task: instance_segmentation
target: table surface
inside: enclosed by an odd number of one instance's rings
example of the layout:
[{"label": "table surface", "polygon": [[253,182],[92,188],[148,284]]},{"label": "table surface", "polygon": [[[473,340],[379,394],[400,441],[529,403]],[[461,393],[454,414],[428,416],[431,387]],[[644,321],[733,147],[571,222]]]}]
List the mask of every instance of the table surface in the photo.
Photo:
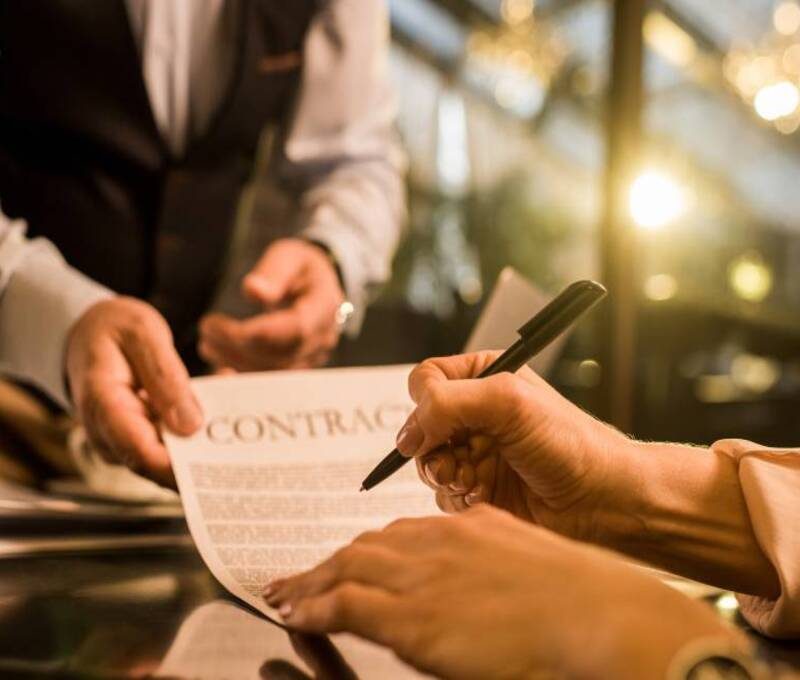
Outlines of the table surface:
[{"label": "table surface", "polygon": [[[347,636],[335,636],[332,640],[288,635],[282,628],[233,602],[211,576],[197,554],[188,550],[46,557],[0,560],[0,678],[143,678],[254,679],[339,678],[419,678],[386,651]],[[761,642],[766,654],[800,668],[800,643]]]}]

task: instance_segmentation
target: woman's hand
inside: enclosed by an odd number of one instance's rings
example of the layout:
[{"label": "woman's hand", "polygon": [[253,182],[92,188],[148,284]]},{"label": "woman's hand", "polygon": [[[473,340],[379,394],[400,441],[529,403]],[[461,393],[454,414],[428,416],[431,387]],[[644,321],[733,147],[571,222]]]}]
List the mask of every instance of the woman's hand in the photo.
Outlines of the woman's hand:
[{"label": "woman's hand", "polygon": [[609,507],[607,496],[633,442],[585,413],[565,399],[526,366],[514,375],[506,373],[480,380],[473,380],[498,354],[485,352],[427,360],[412,372],[409,382],[411,395],[417,406],[398,436],[397,446],[404,455],[416,457],[421,478],[436,491],[439,507],[451,513],[481,502],[489,502],[518,516],[579,539],[593,540],[595,509]]},{"label": "woman's hand", "polygon": [[496,357],[496,353],[479,353],[425,361],[410,376],[410,392],[417,406],[398,436],[398,448],[407,456],[415,456],[422,479],[435,489],[440,508],[451,513],[485,501],[569,537],[606,546],[672,572],[738,592],[775,599],[781,591],[775,570],[757,542],[739,479],[737,460],[717,449],[707,450],[682,445],[635,442],[577,408],[526,367],[514,375],[507,373],[480,380],[472,380]]},{"label": "woman's hand", "polygon": [[584,546],[518,520],[485,504],[458,516],[395,521],[381,532],[367,533],[311,571],[272,584],[264,598],[279,610],[290,628],[317,633],[351,632],[393,649],[400,658],[423,671],[447,678],[599,677],[628,678],[662,677],[677,650],[693,638],[718,636],[735,644],[739,637],[722,626],[710,608],[690,600],[598,548]]}]

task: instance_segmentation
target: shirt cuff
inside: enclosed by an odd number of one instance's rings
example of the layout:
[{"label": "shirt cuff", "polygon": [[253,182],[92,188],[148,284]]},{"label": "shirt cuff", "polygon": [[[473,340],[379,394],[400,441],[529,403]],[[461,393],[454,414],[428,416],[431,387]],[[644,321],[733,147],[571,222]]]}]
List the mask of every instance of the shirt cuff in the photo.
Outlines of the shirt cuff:
[{"label": "shirt cuff", "polygon": [[42,389],[61,406],[68,410],[71,406],[65,383],[64,363],[67,337],[74,323],[93,304],[112,296],[112,292],[68,265],[50,242],[42,239],[24,242],[25,252],[14,268],[0,299],[0,370],[6,374]]},{"label": "shirt cuff", "polygon": [[754,628],[766,635],[777,638],[800,638],[800,499],[800,450],[772,449],[741,440],[724,440],[713,445],[713,449],[728,454],[738,461],[739,479],[757,542],[777,573],[781,587],[781,594],[776,600],[746,595],[738,595],[741,613]]}]

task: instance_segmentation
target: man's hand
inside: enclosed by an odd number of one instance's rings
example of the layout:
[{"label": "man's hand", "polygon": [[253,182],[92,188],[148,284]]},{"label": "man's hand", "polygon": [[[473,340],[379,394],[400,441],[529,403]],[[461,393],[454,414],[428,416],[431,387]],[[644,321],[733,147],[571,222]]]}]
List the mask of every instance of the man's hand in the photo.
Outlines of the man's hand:
[{"label": "man's hand", "polygon": [[150,305],[132,298],[120,297],[94,304],[76,323],[67,339],[66,372],[77,416],[86,429],[89,439],[109,461],[121,463],[163,485],[175,486],[168,454],[159,436],[156,422],[161,419],[175,434],[190,435],[203,424],[202,411],[191,390],[187,371],[174,348],[171,334],[166,322]]},{"label": "man's hand", "polygon": [[215,368],[242,371],[315,367],[325,363],[338,342],[340,330],[337,321],[337,312],[345,298],[333,263],[320,247],[300,239],[281,239],[270,245],[254,268],[243,280],[242,291],[245,296],[262,305],[265,311],[247,319],[239,320],[220,314],[205,316],[200,325],[199,355]]},{"label": "man's hand", "polygon": [[691,600],[604,551],[570,541],[484,505],[458,516],[399,520],[380,532],[368,532],[311,571],[270,584],[265,597],[293,629],[316,633],[350,632],[389,647],[402,659],[421,670],[443,678],[525,678],[554,677],[663,678],[676,652],[693,639],[712,637],[734,649],[746,650],[746,642],[719,622],[710,607]]}]

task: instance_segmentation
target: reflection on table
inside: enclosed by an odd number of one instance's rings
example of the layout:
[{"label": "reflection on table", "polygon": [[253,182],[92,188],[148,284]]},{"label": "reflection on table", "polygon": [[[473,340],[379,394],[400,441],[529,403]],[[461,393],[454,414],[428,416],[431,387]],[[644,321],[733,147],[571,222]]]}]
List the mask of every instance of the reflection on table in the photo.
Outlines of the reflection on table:
[{"label": "reflection on table", "polygon": [[289,635],[282,627],[230,600],[194,553],[165,552],[106,556],[78,556],[0,561],[0,677],[55,677],[223,679],[370,678],[421,678],[387,651],[344,634],[330,639],[313,636]]},{"label": "reflection on table", "polygon": [[[421,677],[385,650],[343,634],[327,638],[289,635],[283,628],[231,600],[213,578],[194,551],[135,552],[104,555],[82,555],[0,560],[0,678],[165,678],[207,680],[294,680],[302,677],[329,680],[360,678],[416,678]],[[800,642],[782,643],[760,640],[765,655],[800,668]],[[738,623],[735,598],[727,594],[712,596],[719,614]]]}]

